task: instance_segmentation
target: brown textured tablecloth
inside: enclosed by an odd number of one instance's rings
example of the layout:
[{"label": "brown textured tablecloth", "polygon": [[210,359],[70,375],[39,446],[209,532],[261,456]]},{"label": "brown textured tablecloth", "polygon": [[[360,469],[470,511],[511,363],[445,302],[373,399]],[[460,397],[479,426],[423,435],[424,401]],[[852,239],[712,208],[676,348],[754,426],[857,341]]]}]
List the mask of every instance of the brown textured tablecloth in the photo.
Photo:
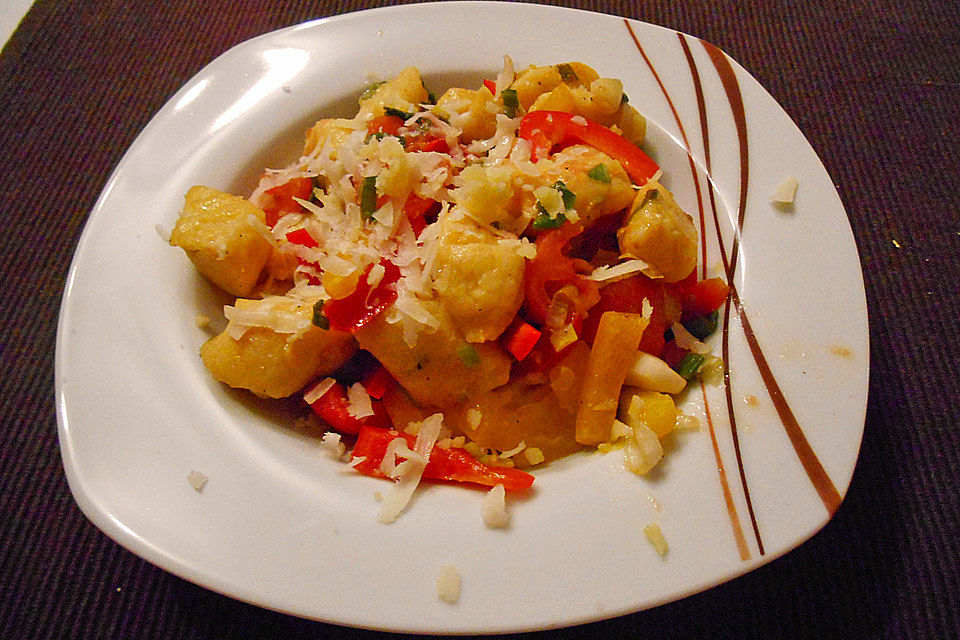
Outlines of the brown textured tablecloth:
[{"label": "brown textured tablecloth", "polygon": [[[845,500],[834,519],[816,536],[788,555],[725,585],[668,605],[624,617],[542,635],[556,637],[588,637],[624,634],[647,637],[951,638],[960,636],[960,366],[960,212],[960,3],[947,1],[849,3],[733,0],[613,2],[598,1],[563,4],[656,23],[709,40],[738,60],[772,93],[808,137],[834,179],[846,207],[862,259],[871,323],[871,396],[860,459]],[[374,635],[286,616],[232,600],[172,576],[119,547],[90,524],[75,505],[65,481],[57,443],[53,383],[54,340],[60,300],[70,260],[89,210],[130,142],[168,98],[211,59],[244,39],[306,20],[386,4],[372,1],[172,0],[158,2],[42,0],[33,7],[0,55],[0,271],[5,296],[0,308],[0,636],[7,638],[278,638]]]}]

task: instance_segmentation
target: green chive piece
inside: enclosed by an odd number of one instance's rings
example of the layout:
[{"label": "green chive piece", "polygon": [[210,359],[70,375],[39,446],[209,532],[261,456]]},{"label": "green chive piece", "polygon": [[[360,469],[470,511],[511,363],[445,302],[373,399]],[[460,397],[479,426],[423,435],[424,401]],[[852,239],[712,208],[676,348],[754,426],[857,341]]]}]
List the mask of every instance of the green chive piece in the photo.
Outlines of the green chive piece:
[{"label": "green chive piece", "polygon": [[362,218],[367,219],[373,216],[377,209],[376,176],[370,176],[364,178],[361,184],[360,193],[360,210]]},{"label": "green chive piece", "polygon": [[556,229],[563,225],[566,221],[566,217],[562,212],[555,217],[552,217],[547,213],[541,209],[541,211],[534,219],[532,223],[532,229],[538,231],[543,230]]},{"label": "green chive piece", "polygon": [[575,194],[567,188],[563,182],[559,180],[552,186],[560,192],[565,209],[571,209],[576,199]]},{"label": "green chive piece", "polygon": [[676,372],[682,377],[688,380],[694,378],[701,368],[706,360],[706,356],[702,354],[688,353],[683,359],[677,367]]},{"label": "green chive piece", "polygon": [[480,364],[480,358],[475,348],[469,343],[458,348],[457,353],[458,357],[464,366],[468,368],[472,368]]},{"label": "green chive piece", "polygon": [[570,64],[565,63],[557,65],[557,68],[562,80],[567,84],[579,83],[579,78]]},{"label": "green chive piece", "polygon": [[381,81],[372,84],[365,88],[359,99],[361,103],[362,102],[372,97],[377,90],[385,83],[385,81]]},{"label": "green chive piece", "polygon": [[329,319],[323,314],[324,300],[319,300],[313,305],[312,324],[324,330],[329,330],[330,328]]},{"label": "green chive piece", "polygon": [[399,117],[405,121],[413,117],[413,113],[406,112],[399,109],[393,107],[385,106],[384,111],[385,115]]},{"label": "green chive piece", "polygon": [[611,183],[611,177],[608,169],[605,164],[601,163],[595,166],[588,171],[588,177],[602,183]]},{"label": "green chive piece", "polygon": [[621,105],[629,102],[629,99],[626,93],[622,93],[621,101]]},{"label": "green chive piece", "polygon": [[505,115],[511,118],[515,117],[519,106],[519,100],[516,90],[510,89],[504,89],[501,93],[501,99],[503,103],[503,110]]}]

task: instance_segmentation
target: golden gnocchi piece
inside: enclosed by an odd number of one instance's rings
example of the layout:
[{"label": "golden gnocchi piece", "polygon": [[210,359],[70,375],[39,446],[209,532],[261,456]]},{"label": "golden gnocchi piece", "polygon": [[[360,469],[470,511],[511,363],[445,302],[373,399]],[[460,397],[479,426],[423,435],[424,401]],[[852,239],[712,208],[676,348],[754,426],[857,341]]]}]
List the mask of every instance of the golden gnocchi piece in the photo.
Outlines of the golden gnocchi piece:
[{"label": "golden gnocchi piece", "polygon": [[248,296],[255,290],[262,271],[275,250],[267,238],[268,230],[264,221],[264,212],[244,198],[203,186],[191,187],[185,197],[185,206],[171,234],[170,244],[182,248],[199,271],[214,284],[226,292],[236,296]]},{"label": "golden gnocchi piece", "polygon": [[419,70],[414,67],[408,67],[393,78],[381,84],[360,98],[360,109],[358,115],[359,121],[374,117],[384,115],[384,108],[388,107],[407,112],[417,111],[417,105],[424,103],[428,100],[428,93],[424,86]]},{"label": "golden gnocchi piece", "polygon": [[356,341],[349,334],[322,329],[312,324],[313,304],[309,302],[298,302],[290,299],[274,297],[261,300],[238,299],[235,308],[248,313],[259,313],[276,318],[290,327],[299,326],[298,330],[283,332],[262,326],[248,327],[237,339],[231,335],[230,329],[210,339],[201,347],[200,354],[205,365],[215,379],[233,388],[246,389],[261,397],[282,398],[292,395],[316,378],[331,374],[345,364],[357,351]]},{"label": "golden gnocchi piece", "polygon": [[460,138],[464,142],[470,142],[480,139],[487,139],[493,136],[496,131],[496,114],[500,111],[492,93],[485,87],[475,90],[454,87],[449,89],[438,99],[436,112],[447,116],[452,125],[462,130]]},{"label": "golden gnocchi piece", "polygon": [[697,231],[690,216],[681,209],[667,189],[657,182],[650,182],[638,191],[624,225],[616,232],[621,254],[643,260],[661,274],[665,282],[675,282],[683,279],[695,268],[697,259]]}]

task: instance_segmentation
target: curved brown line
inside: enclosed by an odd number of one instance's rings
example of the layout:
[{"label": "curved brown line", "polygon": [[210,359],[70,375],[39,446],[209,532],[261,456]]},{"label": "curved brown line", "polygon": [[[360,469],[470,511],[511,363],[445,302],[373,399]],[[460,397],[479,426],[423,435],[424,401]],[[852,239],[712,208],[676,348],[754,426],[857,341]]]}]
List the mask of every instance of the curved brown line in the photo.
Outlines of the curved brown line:
[{"label": "curved brown line", "polygon": [[[707,422],[722,492],[739,554],[742,562],[751,558],[737,511],[729,486],[713,423],[705,390],[701,383],[701,390],[704,400]],[[670,108],[682,136],[695,185],[700,217],[700,228],[705,229],[704,209],[698,174],[683,124],[672,100],[658,74],[639,41],[628,20],[624,19],[624,23],[638,51],[659,85],[660,89]],[[725,267],[727,263],[722,241],[719,223],[708,171],[706,178],[722,255]],[[701,111],[701,122],[705,122],[704,103],[698,75],[696,75],[698,98],[698,107]],[[701,233],[702,274],[706,275],[706,255],[705,234]],[[758,547],[762,553],[762,543],[754,526]],[[681,37],[685,53],[689,54],[689,49]],[[704,135],[704,141],[709,139]],[[695,75],[696,70],[691,66]]]},{"label": "curved brown line", "polygon": [[[729,367],[730,355],[729,348],[730,304],[724,306],[723,328],[721,338],[721,355],[723,363],[724,394],[731,435],[741,486],[744,496],[753,533],[761,556],[765,554],[764,547],[751,497],[740,445],[739,434],[732,396],[732,386]],[[740,159],[741,195],[738,226],[735,230],[731,258],[728,262],[723,241],[712,181],[708,180],[711,207],[720,251],[728,281],[731,290],[735,288],[734,279],[736,252],[739,245],[740,229],[745,212],[746,196],[746,179],[748,166],[744,154],[747,148],[746,139],[745,116],[742,121],[744,126],[740,126],[741,120],[737,120],[737,111],[734,107],[734,117],[736,122],[741,154]],[[709,149],[709,136],[707,112],[699,72],[683,34],[678,33],[678,38],[684,51],[693,80],[698,104],[698,111],[705,150]],[[712,165],[709,155],[705,154],[708,176],[712,174]],[[729,99],[729,82],[723,81]],[[740,111],[743,115],[742,99],[739,99]],[[736,101],[730,99],[731,105]]]},{"label": "curved brown line", "polygon": [[[842,498],[809,443],[772,372],[743,307],[737,290],[732,284],[738,255],[739,241],[745,217],[749,170],[746,119],[741,91],[734,71],[726,55],[713,45],[701,40],[720,78],[732,110],[737,130],[740,152],[741,180],[737,227],[727,271],[728,281],[731,285],[731,297],[738,313],[749,349],[790,441],[801,464],[831,517],[839,507]],[[727,358],[729,304],[725,310],[724,335],[723,345],[725,362]],[[734,441],[739,465],[740,455],[738,441],[734,430]],[[732,400],[728,389],[728,403]],[[725,378],[730,377],[727,369]]]}]

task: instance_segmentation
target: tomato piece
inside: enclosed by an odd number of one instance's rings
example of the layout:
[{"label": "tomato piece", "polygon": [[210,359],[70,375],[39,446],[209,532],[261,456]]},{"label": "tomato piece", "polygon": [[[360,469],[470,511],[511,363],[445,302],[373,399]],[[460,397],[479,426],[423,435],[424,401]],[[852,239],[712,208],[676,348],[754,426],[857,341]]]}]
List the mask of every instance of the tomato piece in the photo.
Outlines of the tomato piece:
[{"label": "tomato piece", "polygon": [[286,235],[287,241],[296,244],[312,248],[319,246],[319,244],[307,230],[303,228],[299,228],[289,232]]},{"label": "tomato piece", "polygon": [[375,134],[380,133],[393,136],[398,136],[400,128],[404,126],[404,120],[398,116],[390,115],[384,115],[373,118],[368,125],[367,130],[369,134]]},{"label": "tomato piece", "polygon": [[366,268],[355,290],[344,298],[327,301],[323,308],[324,315],[329,319],[330,329],[352,333],[374,319],[397,299],[397,293],[394,285],[400,278],[399,268],[391,262],[383,260],[379,263],[384,267],[385,273],[376,286],[371,287],[368,279],[373,265]]},{"label": "tomato piece", "polygon": [[285,183],[272,188],[265,191],[262,198],[262,208],[265,214],[265,222],[272,229],[284,213],[298,213],[304,209],[295,199],[308,200],[313,192],[313,179],[306,177],[296,177]]},{"label": "tomato piece", "polygon": [[543,233],[536,239],[537,253],[536,257],[526,263],[524,308],[531,320],[541,324],[545,322],[553,296],[558,290],[567,285],[572,285],[577,288],[579,294],[576,306],[572,311],[573,317],[583,317],[588,309],[599,300],[597,283],[577,273],[576,265],[580,262],[565,256],[564,250],[571,239],[583,230],[582,225],[566,223],[558,229]]}]

